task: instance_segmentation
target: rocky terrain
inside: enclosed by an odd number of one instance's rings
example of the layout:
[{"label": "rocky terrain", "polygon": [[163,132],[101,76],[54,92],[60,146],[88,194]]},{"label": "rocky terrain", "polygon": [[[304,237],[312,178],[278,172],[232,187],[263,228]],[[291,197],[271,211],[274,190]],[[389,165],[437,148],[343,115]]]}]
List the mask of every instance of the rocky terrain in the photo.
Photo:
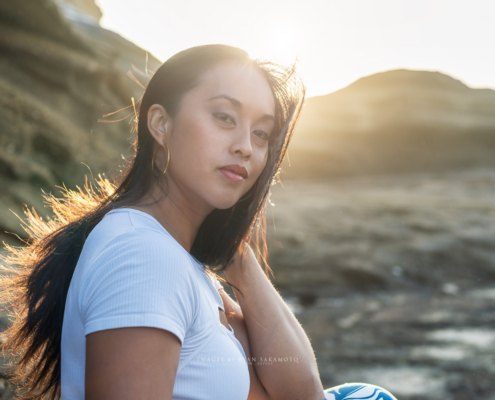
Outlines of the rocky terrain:
[{"label": "rocky terrain", "polygon": [[271,197],[276,206],[271,208],[271,261],[277,285],[307,331],[318,358],[322,379],[326,388],[345,382],[371,382],[392,390],[401,400],[440,400],[495,399],[495,170],[477,169],[454,173],[420,174],[404,176],[378,176],[320,182],[288,183]]},{"label": "rocky terrain", "polygon": [[495,284],[492,282],[479,288],[464,289],[451,292],[439,290],[434,292],[425,290],[413,291],[376,292],[371,294],[351,293],[345,296],[319,298],[316,304],[297,315],[310,337],[317,354],[321,377],[326,388],[346,382],[367,382],[376,384],[388,389],[402,400],[461,400],[476,399],[495,400]]}]

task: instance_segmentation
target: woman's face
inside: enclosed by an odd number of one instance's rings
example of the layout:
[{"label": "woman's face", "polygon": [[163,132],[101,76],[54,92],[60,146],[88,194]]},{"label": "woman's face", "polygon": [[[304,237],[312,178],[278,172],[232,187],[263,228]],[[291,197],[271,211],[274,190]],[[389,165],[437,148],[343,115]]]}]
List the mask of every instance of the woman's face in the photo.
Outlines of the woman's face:
[{"label": "woman's face", "polygon": [[[167,135],[164,140],[169,148],[171,157],[167,173],[169,179],[187,196],[193,196],[194,201],[203,200],[206,207],[223,209],[231,207],[253,186],[266,164],[268,153],[268,139],[274,127],[275,101],[270,86],[260,71],[252,67],[233,62],[224,62],[212,68],[203,74],[198,85],[185,94],[182,98],[177,115],[173,119],[169,119]],[[245,168],[248,174],[247,178],[238,181],[228,178],[220,169],[228,165],[238,165]]]}]

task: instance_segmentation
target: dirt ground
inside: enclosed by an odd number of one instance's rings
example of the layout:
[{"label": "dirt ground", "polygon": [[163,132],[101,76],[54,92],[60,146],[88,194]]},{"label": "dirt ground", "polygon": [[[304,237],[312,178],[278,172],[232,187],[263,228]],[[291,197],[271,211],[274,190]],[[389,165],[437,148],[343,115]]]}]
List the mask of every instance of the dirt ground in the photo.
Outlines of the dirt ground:
[{"label": "dirt ground", "polygon": [[495,399],[495,170],[472,170],[447,174],[394,176],[311,183],[290,183],[272,196],[275,233],[280,243],[273,251],[272,264],[282,292],[308,333],[316,353],[324,386],[328,387],[347,382],[370,382],[387,388],[402,400],[434,400]]}]

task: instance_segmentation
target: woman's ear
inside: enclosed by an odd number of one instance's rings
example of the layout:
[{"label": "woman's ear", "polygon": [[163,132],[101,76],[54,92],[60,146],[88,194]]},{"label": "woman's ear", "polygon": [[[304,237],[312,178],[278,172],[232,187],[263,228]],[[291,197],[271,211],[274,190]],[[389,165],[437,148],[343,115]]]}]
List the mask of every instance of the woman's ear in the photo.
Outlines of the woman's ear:
[{"label": "woman's ear", "polygon": [[147,115],[147,123],[148,129],[151,134],[159,144],[163,146],[167,141],[169,133],[170,118],[164,107],[158,104],[154,104],[149,107]]}]

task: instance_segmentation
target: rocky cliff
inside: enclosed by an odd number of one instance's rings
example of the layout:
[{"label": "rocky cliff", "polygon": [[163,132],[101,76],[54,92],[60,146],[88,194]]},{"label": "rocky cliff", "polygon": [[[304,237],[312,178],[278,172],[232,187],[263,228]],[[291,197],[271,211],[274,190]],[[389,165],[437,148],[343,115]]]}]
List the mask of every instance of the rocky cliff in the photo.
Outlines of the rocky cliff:
[{"label": "rocky cliff", "polygon": [[[0,183],[4,189],[1,200],[0,229],[19,233],[19,221],[10,210],[22,215],[21,204],[33,205],[43,214],[41,190],[52,191],[55,185],[66,184],[69,188],[81,183],[84,174],[104,172],[111,174],[121,160],[121,155],[128,154],[131,135],[131,97],[139,98],[143,89],[127,75],[131,70],[141,82],[146,80],[146,67],[151,71],[159,65],[158,61],[141,49],[112,32],[103,29],[83,12],[77,14],[73,8],[70,17],[64,13],[60,3],[49,0],[25,1],[4,0],[0,4],[0,123]],[[103,115],[128,106],[121,112],[107,117]],[[124,120],[113,123],[107,122],[119,118]],[[93,13],[97,18],[98,12],[93,7]]]}]

